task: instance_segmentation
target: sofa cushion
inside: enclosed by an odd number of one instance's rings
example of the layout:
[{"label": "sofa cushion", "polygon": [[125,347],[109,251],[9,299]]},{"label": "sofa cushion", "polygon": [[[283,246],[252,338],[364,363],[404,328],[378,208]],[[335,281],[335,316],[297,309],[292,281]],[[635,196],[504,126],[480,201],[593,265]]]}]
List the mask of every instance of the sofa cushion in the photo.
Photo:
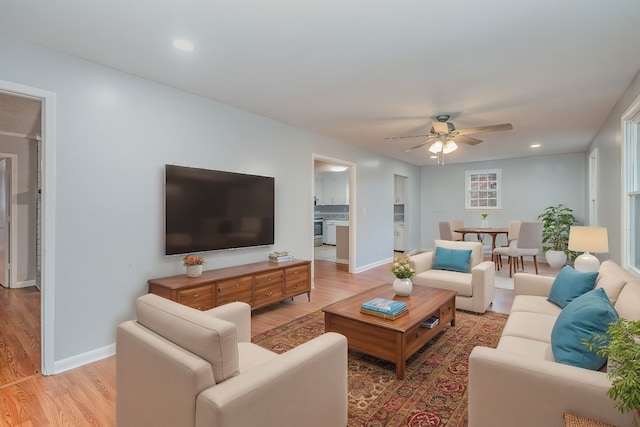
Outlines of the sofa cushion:
[{"label": "sofa cushion", "polygon": [[594,333],[602,335],[606,334],[609,324],[618,318],[618,314],[612,305],[603,288],[599,288],[590,291],[574,299],[561,312],[553,328],[551,335],[552,349],[555,361],[561,363],[593,370],[599,370],[606,362],[606,358],[593,351],[588,350],[581,340],[592,340]]},{"label": "sofa cushion", "polygon": [[470,269],[471,249],[451,249],[440,247],[436,247],[434,261],[432,269],[437,270],[445,270],[465,273],[469,273]]},{"label": "sofa cushion", "polygon": [[239,361],[236,329],[235,324],[212,316],[192,308],[153,294],[146,294],[136,299],[137,321],[150,330],[207,361],[212,365],[215,382],[219,383],[237,374],[239,370]]},{"label": "sofa cushion", "polygon": [[580,272],[569,266],[564,266],[555,279],[549,294],[549,301],[556,304],[562,308],[566,307],[567,304],[577,297],[593,289],[594,287],[598,272]]},{"label": "sofa cushion", "polygon": [[517,295],[514,299],[511,309],[511,313],[520,312],[528,312],[551,315],[557,317],[560,313],[562,309],[557,305],[550,302],[546,296],[528,295]]},{"label": "sofa cushion", "polygon": [[611,260],[606,260],[600,265],[596,282],[596,288],[601,287],[604,289],[611,302],[614,306],[622,289],[625,285],[627,281],[633,280],[634,278],[629,272]]},{"label": "sofa cushion", "polygon": [[550,343],[551,332],[558,316],[553,315],[525,312],[515,312],[510,314],[503,331],[502,336],[514,336],[542,342]]},{"label": "sofa cushion", "polygon": [[619,316],[629,320],[636,321],[640,320],[640,279],[637,279],[628,281],[620,293],[614,306]]},{"label": "sofa cushion", "polygon": [[414,284],[434,288],[456,291],[458,296],[471,297],[472,295],[472,288],[471,283],[472,277],[472,273],[461,273],[443,270],[428,270],[415,276],[411,279]]},{"label": "sofa cushion", "polygon": [[527,357],[537,358],[536,359],[552,361],[554,360],[550,342],[543,342],[520,337],[508,336],[502,336],[497,346],[497,350],[505,351]]}]

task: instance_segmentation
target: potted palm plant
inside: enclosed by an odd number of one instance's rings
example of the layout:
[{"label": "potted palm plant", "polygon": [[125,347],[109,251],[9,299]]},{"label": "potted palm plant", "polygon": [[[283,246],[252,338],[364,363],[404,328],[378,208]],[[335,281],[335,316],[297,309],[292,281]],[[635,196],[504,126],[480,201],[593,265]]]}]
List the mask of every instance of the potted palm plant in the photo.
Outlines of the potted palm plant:
[{"label": "potted palm plant", "polygon": [[571,226],[577,222],[572,210],[563,204],[555,206],[550,206],[544,209],[537,219],[543,222],[543,230],[542,239],[543,247],[542,249],[547,261],[552,268],[561,268],[566,262],[568,256],[572,261],[577,255],[577,253],[568,249],[569,231]]},{"label": "potted palm plant", "polygon": [[611,381],[611,386],[607,393],[615,402],[615,407],[622,412],[635,411],[636,425],[640,417],[640,320],[636,321],[620,318],[609,325],[606,335],[595,334],[591,341],[583,340],[584,345],[590,350],[604,357],[608,357],[608,376]]}]

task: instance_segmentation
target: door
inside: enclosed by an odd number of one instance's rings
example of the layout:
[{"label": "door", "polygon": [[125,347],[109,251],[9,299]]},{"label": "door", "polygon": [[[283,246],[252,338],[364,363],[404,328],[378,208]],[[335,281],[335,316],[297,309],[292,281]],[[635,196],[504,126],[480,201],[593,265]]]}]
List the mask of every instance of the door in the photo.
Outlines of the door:
[{"label": "door", "polygon": [[0,159],[0,285],[7,287],[11,287],[9,270],[10,266],[10,249],[9,245],[10,227],[11,225],[9,211],[10,204],[9,199],[11,192],[10,180],[11,174],[10,175],[11,161],[7,158]]}]

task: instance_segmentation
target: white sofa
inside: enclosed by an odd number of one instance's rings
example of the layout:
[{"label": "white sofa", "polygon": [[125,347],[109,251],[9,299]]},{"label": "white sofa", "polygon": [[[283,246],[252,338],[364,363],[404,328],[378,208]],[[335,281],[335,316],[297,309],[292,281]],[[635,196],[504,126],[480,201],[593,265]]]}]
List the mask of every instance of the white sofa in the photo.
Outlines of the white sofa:
[{"label": "white sofa", "polygon": [[[568,412],[621,427],[633,426],[633,413],[620,413],[606,394],[611,384],[604,370],[594,371],[555,362],[551,346],[551,333],[561,308],[547,300],[554,278],[517,272],[514,279],[516,294],[511,311],[497,348],[475,347],[471,353],[469,361],[469,427],[557,427],[564,427],[563,413]],[[635,320],[640,319],[640,280],[613,262],[605,260],[600,267],[595,286],[603,288],[620,317]]]},{"label": "white sofa", "polygon": [[117,331],[116,389],[116,419],[118,427],[253,426],[345,426],[347,422],[347,342],[344,336],[334,333],[326,333],[280,355],[251,343],[251,310],[248,304],[235,302],[203,312],[148,293],[136,301],[137,319],[120,324]]},{"label": "white sofa", "polygon": [[416,273],[411,279],[413,284],[423,286],[452,290],[457,292],[455,301],[456,309],[460,309],[480,313],[484,313],[493,300],[495,293],[495,269],[493,261],[483,261],[482,244],[478,242],[460,241],[434,240],[434,248],[441,247],[449,249],[471,249],[470,273],[432,269],[435,251],[430,251],[410,256]]}]

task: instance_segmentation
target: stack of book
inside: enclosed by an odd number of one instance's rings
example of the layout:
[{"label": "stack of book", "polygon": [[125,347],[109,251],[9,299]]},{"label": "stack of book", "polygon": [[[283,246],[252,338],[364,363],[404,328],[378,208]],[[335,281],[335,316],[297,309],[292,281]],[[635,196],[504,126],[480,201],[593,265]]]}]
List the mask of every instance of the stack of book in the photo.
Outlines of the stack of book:
[{"label": "stack of book", "polygon": [[404,302],[392,300],[384,298],[375,298],[362,304],[360,310],[361,313],[377,316],[385,319],[394,320],[399,317],[408,312],[407,304]]},{"label": "stack of book", "polygon": [[295,259],[293,255],[291,255],[287,252],[273,252],[269,254],[269,260],[278,262],[294,260]]}]

